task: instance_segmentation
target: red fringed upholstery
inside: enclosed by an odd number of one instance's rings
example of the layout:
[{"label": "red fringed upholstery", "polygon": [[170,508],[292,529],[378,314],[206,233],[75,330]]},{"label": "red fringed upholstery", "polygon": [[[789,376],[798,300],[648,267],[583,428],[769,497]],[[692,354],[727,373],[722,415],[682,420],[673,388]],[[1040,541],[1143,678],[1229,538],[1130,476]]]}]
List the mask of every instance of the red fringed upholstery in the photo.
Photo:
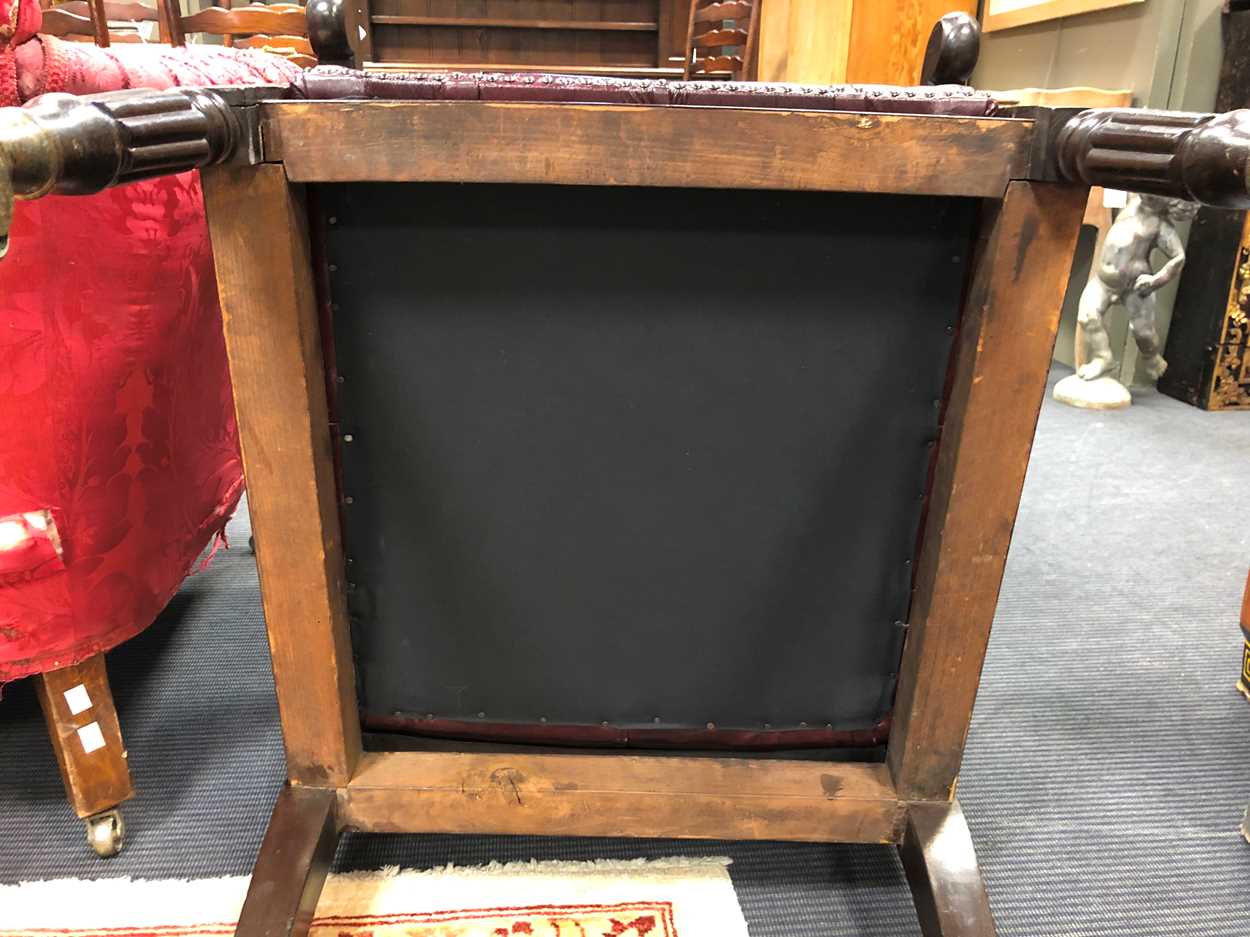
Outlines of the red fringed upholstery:
[{"label": "red fringed upholstery", "polygon": [[[151,623],[236,506],[243,484],[213,265],[196,173],[141,182],[92,196],[18,203],[9,256],[0,263],[0,502],[0,682],[75,663],[131,637]],[[18,103],[45,91],[85,93],[122,88],[291,81],[299,70],[284,59],[248,50],[129,46],[107,49],[40,36],[0,49],[0,103]],[[30,36],[38,4],[24,0],[0,38]]]}]

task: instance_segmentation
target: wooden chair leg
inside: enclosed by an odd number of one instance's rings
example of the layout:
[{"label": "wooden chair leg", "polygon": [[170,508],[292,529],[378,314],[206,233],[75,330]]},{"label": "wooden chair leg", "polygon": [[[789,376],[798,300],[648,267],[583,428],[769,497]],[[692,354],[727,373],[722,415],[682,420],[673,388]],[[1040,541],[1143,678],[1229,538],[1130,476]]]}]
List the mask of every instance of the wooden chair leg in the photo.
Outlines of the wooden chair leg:
[{"label": "wooden chair leg", "polygon": [[79,818],[86,822],[88,842],[102,858],[114,855],[123,847],[124,830],[118,805],[134,795],[127,763],[127,755],[108,681],[103,654],[98,654],[79,664],[41,674],[34,679],[69,802]]},{"label": "wooden chair leg", "polygon": [[899,848],[925,937],[993,937],[996,931],[967,824],[957,801],[917,803],[910,805],[903,840]]},{"label": "wooden chair leg", "polygon": [[280,792],[256,862],[235,937],[304,937],[307,933],[337,845],[336,792],[331,789],[292,787],[288,785]]}]

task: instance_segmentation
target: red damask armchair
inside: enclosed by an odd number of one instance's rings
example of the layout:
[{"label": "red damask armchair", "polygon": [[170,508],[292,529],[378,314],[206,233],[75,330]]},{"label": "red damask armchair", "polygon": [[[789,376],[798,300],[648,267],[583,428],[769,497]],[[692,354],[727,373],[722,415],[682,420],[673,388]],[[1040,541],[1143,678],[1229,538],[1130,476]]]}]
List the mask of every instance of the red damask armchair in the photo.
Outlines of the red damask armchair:
[{"label": "red damask armchair", "polygon": [[[102,654],[150,625],[237,506],[243,482],[212,260],[197,173],[184,173],[76,199],[54,198],[18,204],[12,226],[12,251],[0,270],[0,524],[0,684],[34,674],[71,805],[87,824],[89,841],[104,856],[119,850],[123,833],[117,805],[132,795],[122,738],[107,681]],[[17,104],[46,92],[85,93],[123,88],[288,81],[300,70],[283,59],[248,50],[130,46],[106,50],[38,35],[39,8],[33,0],[9,8],[7,40],[0,50],[0,104]]]}]

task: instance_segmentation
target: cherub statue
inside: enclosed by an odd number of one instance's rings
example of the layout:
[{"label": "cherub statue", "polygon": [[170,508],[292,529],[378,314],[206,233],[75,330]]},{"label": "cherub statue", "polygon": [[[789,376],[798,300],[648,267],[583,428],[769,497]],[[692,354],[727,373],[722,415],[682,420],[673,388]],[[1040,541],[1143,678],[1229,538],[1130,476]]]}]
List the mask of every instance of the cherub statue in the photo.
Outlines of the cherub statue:
[{"label": "cherub statue", "polygon": [[[1130,327],[1142,357],[1143,368],[1155,380],[1166,371],[1155,323],[1156,305],[1154,293],[1178,275],[1185,261],[1184,247],[1174,226],[1176,222],[1192,220],[1197,207],[1194,203],[1150,194],[1130,194],[1126,205],[1110,228],[1094,270],[1080,298],[1078,322],[1083,331],[1088,360],[1078,368],[1077,375],[1085,381],[1092,381],[1107,374],[1114,364],[1103,316],[1114,303],[1123,303],[1128,313]],[[1152,272],[1151,258],[1156,250],[1167,260],[1158,272]]]}]

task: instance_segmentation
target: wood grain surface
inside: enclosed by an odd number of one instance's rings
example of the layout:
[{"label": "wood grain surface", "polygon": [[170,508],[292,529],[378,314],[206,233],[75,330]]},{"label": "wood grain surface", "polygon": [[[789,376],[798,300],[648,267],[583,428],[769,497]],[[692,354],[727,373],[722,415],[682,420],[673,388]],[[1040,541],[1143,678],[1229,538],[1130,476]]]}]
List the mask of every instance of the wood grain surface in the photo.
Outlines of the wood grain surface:
[{"label": "wood grain surface", "polygon": [[294,788],[287,786],[280,791],[253,871],[234,937],[303,937],[308,933],[320,894],[332,862],[338,837],[334,791],[322,789]]},{"label": "wood grain surface", "polygon": [[290,779],[303,784],[342,785],[350,778],[361,747],[345,598],[345,576],[327,410],[318,313],[314,293],[304,209],[279,165],[212,168],[202,174],[239,427],[262,593]]},{"label": "wood grain surface", "polygon": [[924,937],[994,937],[996,930],[968,826],[957,800],[947,803],[927,803],[913,805],[909,808],[903,840],[899,848]]},{"label": "wood grain surface", "polygon": [[639,836],[865,842],[898,842],[905,807],[895,797],[884,765],[719,758],[662,757],[618,754],[545,754],[414,752],[364,754],[358,773],[340,797],[342,823],[362,830],[605,836]]},{"label": "wood grain surface", "polygon": [[816,84],[839,84],[847,81],[847,68],[850,49],[853,0],[764,0],[760,13],[761,21],[759,41],[759,80]]},{"label": "wood grain surface", "polygon": [[982,227],[983,235],[961,321],[949,396],[946,403],[919,560],[887,758],[900,796],[909,800],[946,800],[953,794],[1051,359],[1057,326],[1087,194],[1085,187],[1013,181],[1003,202],[988,211]]},{"label": "wood grain surface", "polygon": [[913,85],[918,84],[927,41],[932,28],[943,15],[953,12],[963,12],[976,17],[978,0],[856,0],[850,34],[850,49],[845,80],[854,83]]},{"label": "wood grain surface", "polygon": [[112,808],[134,796],[127,761],[127,755],[107,677],[104,654],[98,654],[79,664],[39,674],[34,680],[68,798],[77,816],[84,818]]},{"label": "wood grain surface", "polygon": [[445,181],[795,189],[911,193],[1001,197],[1008,181],[1026,172],[1032,121],[725,108],[654,108],[596,105],[438,102],[272,102],[261,107],[266,161],[282,161],[292,181]]}]

